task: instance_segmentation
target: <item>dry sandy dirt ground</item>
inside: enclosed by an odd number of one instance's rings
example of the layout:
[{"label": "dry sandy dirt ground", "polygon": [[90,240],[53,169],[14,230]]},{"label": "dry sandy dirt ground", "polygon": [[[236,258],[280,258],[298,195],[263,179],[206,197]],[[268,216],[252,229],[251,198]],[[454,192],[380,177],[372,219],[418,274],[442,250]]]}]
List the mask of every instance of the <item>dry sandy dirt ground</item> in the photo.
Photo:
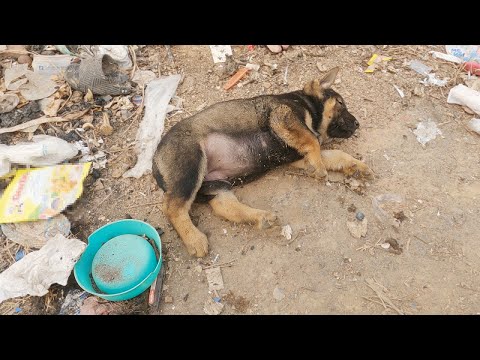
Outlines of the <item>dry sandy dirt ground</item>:
[{"label": "dry sandy dirt ground", "polygon": [[[175,64],[170,63],[164,46],[146,46],[137,53],[138,67],[163,75],[181,73],[186,76],[175,94],[182,98],[184,110],[169,116],[166,121],[166,131],[175,123],[209,105],[225,100],[271,93],[276,94],[300,89],[306,81],[320,77],[321,71],[340,65],[339,81],[333,86],[344,98],[349,109],[360,121],[360,128],[352,138],[327,144],[325,148],[340,149],[366,162],[376,173],[375,179],[366,183],[351,181],[335,175],[326,183],[304,176],[297,170],[285,167],[272,171],[259,180],[234,190],[241,201],[254,207],[273,210],[284,225],[289,224],[293,230],[292,240],[280,236],[280,227],[260,231],[248,225],[236,225],[214,216],[208,204],[195,204],[192,209],[192,218],[209,237],[210,253],[202,260],[189,256],[179,238],[161,211],[162,194],[151,175],[136,180],[115,177],[131,165],[131,149],[118,156],[112,155],[98,181],[87,178],[84,194],[67,215],[72,223],[74,235],[83,240],[95,229],[109,222],[131,216],[163,228],[164,262],[166,273],[160,314],[203,314],[204,303],[216,294],[209,293],[204,267],[213,264],[227,264],[221,267],[225,288],[217,292],[224,306],[222,314],[480,314],[480,249],[478,224],[480,191],[479,150],[480,138],[464,127],[472,117],[459,106],[446,104],[449,88],[464,81],[454,65],[433,59],[428,52],[432,50],[444,51],[443,46],[293,46],[282,54],[272,54],[262,45],[249,52],[246,46],[233,46],[235,60],[263,65],[257,75],[247,75],[242,86],[225,92],[223,85],[229,77],[219,66],[213,64],[208,46],[171,46]],[[57,313],[67,290],[78,286],[72,276],[67,287],[53,286],[47,296],[14,299],[2,304],[3,313],[11,313],[19,305],[28,314]],[[138,123],[113,118],[115,133],[104,138],[106,150],[116,145],[123,149],[133,144]],[[407,61],[417,59],[432,67],[440,78],[449,77],[450,81],[445,88],[421,85],[422,76],[409,69]],[[420,121],[434,120],[443,134],[422,147],[412,132]],[[150,314],[145,293],[132,300],[115,304],[113,314]],[[366,237],[356,238],[349,233],[346,222],[354,220],[356,211],[363,212],[368,222]],[[398,194],[404,201],[382,204],[389,218],[378,220],[371,200],[383,194]],[[365,73],[366,63],[373,53],[391,56],[393,60],[370,75]],[[401,98],[394,85],[404,91],[405,97]],[[265,64],[277,64],[276,70]]]}]

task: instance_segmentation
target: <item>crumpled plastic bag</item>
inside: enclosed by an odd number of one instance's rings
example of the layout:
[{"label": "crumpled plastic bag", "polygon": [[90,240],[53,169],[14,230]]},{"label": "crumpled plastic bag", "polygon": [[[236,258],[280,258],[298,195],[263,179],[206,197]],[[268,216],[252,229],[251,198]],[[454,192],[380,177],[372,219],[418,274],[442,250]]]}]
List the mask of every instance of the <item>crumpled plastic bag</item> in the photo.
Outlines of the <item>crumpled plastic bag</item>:
[{"label": "crumpled plastic bag", "polygon": [[69,239],[60,234],[58,234],[39,250],[30,253],[17,262],[13,264],[6,270],[0,274],[0,303],[8,299],[27,295],[40,296],[47,294],[49,287],[55,283],[65,286],[72,270],[75,264],[86,247],[85,243],[77,239]]},{"label": "crumpled plastic bag", "polygon": [[145,93],[145,115],[139,127],[136,137],[136,144],[137,162],[134,167],[123,174],[123,177],[132,177],[139,178],[145,174],[151,173],[152,169],[152,163],[154,154],[160,142],[164,128],[164,122],[167,111],[167,107],[178,86],[182,75],[176,74],[164,78],[153,80],[148,84]]},{"label": "crumpled plastic bag", "polygon": [[55,165],[72,158],[78,153],[78,148],[62,139],[47,135],[34,135],[31,142],[27,142],[11,145],[0,144],[0,178],[10,172],[12,163],[17,164],[35,166],[48,166]]},{"label": "crumpled plastic bag", "polygon": [[447,103],[452,104],[456,104],[466,106],[476,113],[480,115],[480,92],[472,89],[462,84],[459,84],[451,89],[447,99]]}]

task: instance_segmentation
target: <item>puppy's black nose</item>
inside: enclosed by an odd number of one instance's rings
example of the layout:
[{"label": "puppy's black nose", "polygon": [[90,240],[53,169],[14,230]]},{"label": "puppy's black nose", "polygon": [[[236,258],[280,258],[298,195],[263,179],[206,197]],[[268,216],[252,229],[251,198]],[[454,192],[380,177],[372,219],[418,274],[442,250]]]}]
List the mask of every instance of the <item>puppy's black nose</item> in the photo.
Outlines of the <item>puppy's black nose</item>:
[{"label": "puppy's black nose", "polygon": [[356,128],[358,129],[360,124],[359,123],[356,119],[354,123]]}]

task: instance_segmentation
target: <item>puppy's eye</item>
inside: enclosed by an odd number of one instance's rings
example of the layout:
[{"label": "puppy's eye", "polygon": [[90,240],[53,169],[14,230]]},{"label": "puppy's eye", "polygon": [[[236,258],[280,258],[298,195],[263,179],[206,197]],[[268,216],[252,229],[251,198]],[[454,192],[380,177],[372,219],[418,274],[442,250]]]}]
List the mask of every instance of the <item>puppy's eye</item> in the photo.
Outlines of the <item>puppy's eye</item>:
[{"label": "puppy's eye", "polygon": [[340,99],[336,99],[339,105],[343,105],[343,101]]}]

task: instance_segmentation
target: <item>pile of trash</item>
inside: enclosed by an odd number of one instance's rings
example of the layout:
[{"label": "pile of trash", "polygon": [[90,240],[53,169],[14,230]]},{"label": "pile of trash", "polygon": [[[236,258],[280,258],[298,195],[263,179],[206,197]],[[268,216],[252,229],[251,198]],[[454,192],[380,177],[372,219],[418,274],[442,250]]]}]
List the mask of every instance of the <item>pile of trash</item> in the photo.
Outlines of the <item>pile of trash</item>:
[{"label": "pile of trash", "polygon": [[138,69],[135,59],[140,47],[120,45],[76,46],[58,45],[44,46],[0,45],[0,218],[1,230],[0,235],[21,246],[16,261],[0,274],[0,303],[8,299],[27,295],[44,296],[54,282],[65,286],[75,264],[85,249],[85,239],[74,239],[70,233],[70,222],[62,212],[82,196],[84,181],[89,174],[107,166],[109,154],[103,139],[115,133],[115,122],[133,122],[143,114],[136,136],[135,149],[138,161],[133,168],[124,170],[123,176],[138,178],[151,172],[153,154],[162,136],[166,113],[180,109],[169,104],[181,79],[179,74],[159,78],[151,71]]}]

